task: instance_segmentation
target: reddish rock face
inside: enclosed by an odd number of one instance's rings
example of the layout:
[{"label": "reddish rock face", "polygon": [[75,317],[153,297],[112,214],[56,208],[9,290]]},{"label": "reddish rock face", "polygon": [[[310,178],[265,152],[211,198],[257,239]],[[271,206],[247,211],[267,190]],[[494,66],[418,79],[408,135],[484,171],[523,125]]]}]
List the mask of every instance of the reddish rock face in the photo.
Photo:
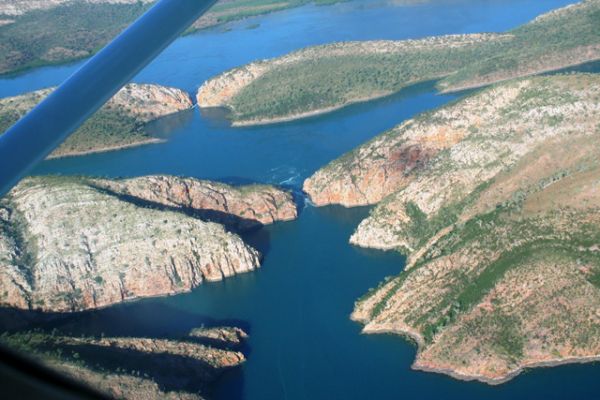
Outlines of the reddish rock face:
[{"label": "reddish rock face", "polygon": [[239,236],[224,229],[222,225],[198,219],[181,212],[147,206],[99,188],[89,180],[78,178],[39,177],[25,179],[2,201],[8,204],[0,209],[11,211],[0,222],[0,266],[7,266],[0,276],[0,305],[12,307],[57,312],[65,312],[97,308],[143,297],[167,295],[189,291],[206,281],[214,281],[256,269],[260,263],[260,255],[256,250],[245,244]]},{"label": "reddish rock face", "polygon": [[257,185],[236,188],[218,183],[166,176],[149,176],[117,181],[98,179],[46,177],[29,178],[20,183],[0,204],[0,267],[0,305],[25,309],[62,312],[97,308],[143,297],[167,295],[189,291],[205,281],[215,281],[259,268],[260,254],[242,241],[240,237],[216,222],[227,224],[230,228],[242,230],[297,217],[297,211],[291,194],[273,187]]},{"label": "reddish rock face", "polygon": [[224,224],[231,228],[238,230],[245,230],[273,223],[277,221],[288,221],[297,218],[297,209],[291,194],[271,186],[263,185],[255,185],[240,187],[235,187],[219,183],[198,180],[191,178],[182,178],[170,176],[149,176],[118,181],[98,180],[94,181],[98,186],[121,195],[130,196],[140,200],[165,206],[186,210],[204,219]]},{"label": "reddish rock face", "polygon": [[465,134],[462,130],[452,129],[442,125],[430,127],[426,130],[419,121],[410,120],[405,123],[379,136],[322,168],[305,181],[303,189],[308,194],[315,205],[320,206],[331,204],[338,204],[349,207],[374,204],[405,186],[412,181],[414,174],[425,167],[432,158],[442,150],[448,148],[463,138]]}]

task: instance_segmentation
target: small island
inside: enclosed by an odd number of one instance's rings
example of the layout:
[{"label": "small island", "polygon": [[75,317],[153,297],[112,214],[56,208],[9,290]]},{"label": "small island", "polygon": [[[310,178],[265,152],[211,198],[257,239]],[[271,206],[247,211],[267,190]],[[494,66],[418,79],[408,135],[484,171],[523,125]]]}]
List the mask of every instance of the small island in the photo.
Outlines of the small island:
[{"label": "small island", "polygon": [[[80,155],[120,149],[145,144],[161,142],[160,139],[150,136],[145,130],[146,125],[153,121],[169,115],[191,109],[193,105],[190,96],[182,90],[153,84],[137,84],[133,83],[127,85],[122,89],[51,154],[50,158]],[[44,89],[22,95],[0,99],[0,135],[51,93],[53,89]]]},{"label": "small island", "polygon": [[248,229],[279,221],[294,219],[297,213],[292,194],[273,187],[258,185],[236,187],[192,179],[167,176],[142,177],[124,180],[112,180],[77,177],[42,176],[26,178],[0,201],[0,306],[48,312],[69,312],[100,308],[144,297],[168,295],[190,291],[205,281],[216,281],[259,268],[261,259],[259,252],[244,242],[234,229]]},{"label": "small island", "polygon": [[415,40],[344,42],[306,48],[275,59],[258,61],[223,73],[204,83],[197,92],[197,102],[200,107],[226,107],[231,111],[230,118],[234,126],[264,124],[293,120],[332,111],[350,104],[387,96],[414,84],[436,80],[440,91],[454,91],[482,86],[505,80],[559,69],[600,59],[600,0],[586,0],[580,3],[547,13],[522,26],[502,34],[486,34],[452,35]]},{"label": "small island", "polygon": [[378,204],[360,224],[349,241],[357,246],[397,251],[409,257],[401,275],[389,278],[357,301],[351,319],[364,324],[364,333],[391,333],[409,337],[419,346],[414,369],[445,373],[464,380],[476,379],[493,385],[507,381],[526,368],[599,360],[600,356],[600,233],[600,164],[597,156],[600,149],[600,78],[594,74],[566,74],[515,80],[487,88],[450,105],[420,115],[379,136],[323,168],[305,183],[305,189],[317,204]]}]

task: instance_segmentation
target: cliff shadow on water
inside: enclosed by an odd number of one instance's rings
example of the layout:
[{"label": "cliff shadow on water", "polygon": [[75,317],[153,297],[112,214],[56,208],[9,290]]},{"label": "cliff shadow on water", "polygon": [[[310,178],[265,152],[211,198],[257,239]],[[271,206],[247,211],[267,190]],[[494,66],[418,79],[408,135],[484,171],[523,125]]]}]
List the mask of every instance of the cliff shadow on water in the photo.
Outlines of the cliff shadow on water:
[{"label": "cliff shadow on water", "polygon": [[217,107],[203,108],[197,107],[201,118],[206,121],[208,126],[211,128],[216,128],[218,129],[231,127],[231,123],[230,119],[231,115],[231,110],[226,107]]},{"label": "cliff shadow on water", "polygon": [[194,118],[194,108],[182,111],[162,117],[156,120],[150,122],[144,126],[145,133],[154,138],[163,140],[167,140],[180,131],[191,124]]}]

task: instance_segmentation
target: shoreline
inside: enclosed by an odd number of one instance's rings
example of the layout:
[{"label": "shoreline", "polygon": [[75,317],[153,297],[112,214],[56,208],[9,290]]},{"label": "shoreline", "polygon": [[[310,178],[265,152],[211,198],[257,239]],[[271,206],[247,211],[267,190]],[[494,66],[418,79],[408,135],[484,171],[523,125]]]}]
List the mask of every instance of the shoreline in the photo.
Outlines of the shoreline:
[{"label": "shoreline", "polygon": [[469,375],[460,373],[450,369],[422,366],[418,365],[418,361],[415,361],[411,367],[413,370],[427,372],[438,373],[447,375],[454,379],[467,382],[475,381],[493,386],[496,386],[508,382],[527,370],[538,368],[547,368],[572,364],[584,364],[596,362],[600,362],[600,355],[589,356],[571,357],[563,359],[552,359],[545,361],[530,362],[522,365],[503,376],[496,378],[491,378],[479,375]]},{"label": "shoreline", "polygon": [[[368,96],[357,98],[339,105],[327,107],[310,111],[299,113],[281,117],[248,120],[231,121],[231,127],[241,127],[258,126],[289,122],[325,114],[339,110],[351,105],[379,99],[393,95],[400,92],[388,92],[384,94]],[[231,108],[227,105],[220,106],[231,110]]]},{"label": "shoreline", "polygon": [[81,156],[93,154],[102,153],[121,150],[145,145],[165,143],[167,139],[152,138],[147,139],[149,140],[144,140],[128,144],[110,146],[89,150],[81,151],[77,151],[56,155],[51,154],[44,160],[51,160],[64,158]]},{"label": "shoreline", "polygon": [[[243,127],[260,126],[295,121],[325,114],[339,110],[351,105],[359,103],[363,103],[380,99],[400,93],[404,90],[414,86],[431,80],[412,82],[408,83],[399,90],[376,95],[362,97],[347,101],[342,104],[280,117],[245,120],[231,121],[231,127]],[[458,86],[450,86],[443,88],[435,84],[436,95],[455,94],[469,90],[473,90],[515,79],[519,79],[539,75],[550,73],[560,73],[561,70],[580,66],[587,64],[600,61],[600,57],[591,56],[572,63],[566,63],[549,67],[545,67],[534,71],[489,81],[485,81],[469,83]],[[210,107],[199,107],[204,109],[217,108],[225,108],[231,111],[231,106],[227,104]],[[437,78],[438,82],[446,77],[442,76]]]},{"label": "shoreline", "polygon": [[32,318],[38,318],[42,315],[50,321],[56,319],[72,316],[78,314],[99,311],[115,307],[124,306],[146,300],[166,298],[190,293],[207,284],[223,282],[229,278],[258,271],[263,266],[259,263],[254,269],[235,273],[229,276],[225,276],[220,279],[209,280],[209,279],[201,281],[196,287],[187,287],[164,293],[137,296],[128,298],[111,303],[92,307],[73,310],[51,310],[36,308],[12,308],[18,312],[27,312],[32,313]]},{"label": "shoreline", "polygon": [[550,73],[561,73],[561,70],[581,66],[589,63],[600,62],[600,57],[589,57],[589,58],[573,63],[567,63],[559,66],[543,68],[534,72],[531,72],[510,77],[503,78],[483,83],[478,83],[464,84],[460,86],[453,86],[451,85],[445,88],[438,87],[438,94],[454,94],[469,90],[479,89],[488,86],[512,80]]},{"label": "shoreline", "polygon": [[418,332],[409,330],[387,329],[368,329],[366,323],[351,317],[350,319],[363,325],[361,332],[363,334],[384,334],[397,336],[411,344],[416,344],[417,350],[411,369],[424,372],[443,374],[460,381],[469,382],[475,381],[493,386],[501,385],[510,381],[526,371],[538,368],[547,368],[572,364],[585,364],[589,363],[600,362],[600,355],[581,356],[558,359],[550,359],[543,361],[528,362],[521,365],[505,374],[494,378],[481,375],[470,375],[458,372],[452,369],[419,365],[419,356],[424,341]]}]

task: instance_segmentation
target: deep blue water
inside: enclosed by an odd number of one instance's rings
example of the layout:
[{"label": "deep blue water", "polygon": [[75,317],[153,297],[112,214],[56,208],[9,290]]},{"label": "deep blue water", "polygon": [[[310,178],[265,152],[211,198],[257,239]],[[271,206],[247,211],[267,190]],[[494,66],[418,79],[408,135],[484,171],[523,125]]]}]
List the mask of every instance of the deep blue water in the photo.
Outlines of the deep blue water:
[{"label": "deep blue water", "polygon": [[[461,399],[598,398],[600,368],[595,365],[579,365],[532,371],[500,387],[456,381],[445,376],[409,370],[416,349],[399,337],[360,335],[360,326],[348,319],[355,299],[386,276],[399,273],[405,262],[398,254],[357,249],[346,243],[355,226],[369,213],[367,208],[346,209],[339,207],[317,208],[306,206],[297,221],[275,224],[245,237],[266,255],[261,270],[216,283],[206,284],[191,293],[166,298],[150,299],[83,314],[57,323],[60,328],[77,333],[116,335],[179,335],[198,325],[238,324],[248,330],[251,338],[245,350],[249,361],[241,368],[225,375],[215,389],[214,399]],[[424,84],[388,98],[354,106],[330,114],[297,122],[250,128],[229,128],[220,118],[191,111],[163,121],[153,127],[155,133],[169,139],[166,143],[95,155],[54,160],[43,163],[34,173],[88,174],[112,176],[133,176],[158,173],[178,174],[234,182],[262,182],[282,184],[298,190],[303,180],[319,167],[366,140],[412,116],[455,99],[455,95],[436,95],[430,85]],[[326,7],[309,6],[242,21],[179,39],[135,79],[140,82],[153,82],[182,87],[192,92],[209,76],[254,59],[276,56],[304,46],[339,40],[414,38],[438,34],[506,30],[570,1],[510,0],[451,0],[401,7],[381,1],[358,1]],[[0,80],[0,97],[61,83],[79,64],[42,68],[15,78]],[[245,29],[253,23],[261,24],[257,29]]]}]

